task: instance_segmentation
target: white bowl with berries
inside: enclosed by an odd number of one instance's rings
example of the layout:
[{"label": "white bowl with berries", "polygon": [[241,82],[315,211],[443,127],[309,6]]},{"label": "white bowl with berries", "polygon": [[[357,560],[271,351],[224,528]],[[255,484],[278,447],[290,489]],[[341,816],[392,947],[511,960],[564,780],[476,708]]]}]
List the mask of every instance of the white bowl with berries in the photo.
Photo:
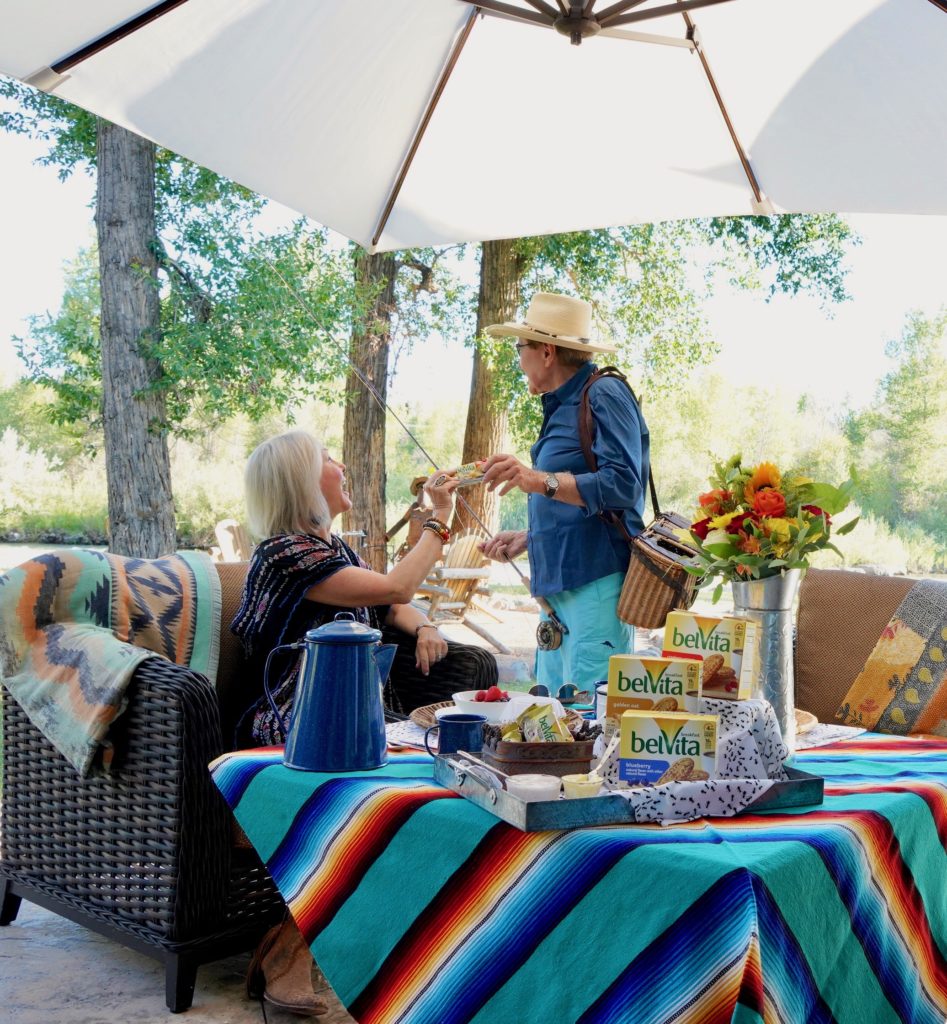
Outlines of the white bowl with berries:
[{"label": "white bowl with berries", "polygon": [[529,694],[515,692],[511,694],[494,685],[485,690],[472,690],[459,692],[452,695],[456,708],[439,709],[436,715],[457,711],[466,713],[483,715],[488,722],[499,723],[513,720],[529,706],[539,704],[551,704],[555,706],[557,717],[564,714],[563,708],[555,698],[534,696]]}]

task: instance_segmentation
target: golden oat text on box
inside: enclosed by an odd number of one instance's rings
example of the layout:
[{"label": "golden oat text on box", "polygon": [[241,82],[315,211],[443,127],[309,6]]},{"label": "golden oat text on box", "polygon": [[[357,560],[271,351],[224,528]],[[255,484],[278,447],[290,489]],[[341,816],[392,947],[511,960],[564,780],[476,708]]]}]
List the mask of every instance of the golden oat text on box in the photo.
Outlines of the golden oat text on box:
[{"label": "golden oat text on box", "polygon": [[605,716],[619,719],[625,710],[679,711],[698,712],[699,705],[700,662],[679,658],[641,658],[630,655],[612,655],[609,660],[609,670]]}]

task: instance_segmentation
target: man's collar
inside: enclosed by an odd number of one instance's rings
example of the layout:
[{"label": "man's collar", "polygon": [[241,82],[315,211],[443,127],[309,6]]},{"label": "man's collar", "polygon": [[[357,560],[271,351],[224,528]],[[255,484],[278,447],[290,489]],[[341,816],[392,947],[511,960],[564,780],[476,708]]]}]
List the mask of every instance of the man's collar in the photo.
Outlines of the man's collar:
[{"label": "man's collar", "polygon": [[597,368],[594,363],[589,362],[582,365],[574,375],[557,388],[543,396],[544,402],[551,401],[556,404],[568,404],[578,396],[591,375]]}]

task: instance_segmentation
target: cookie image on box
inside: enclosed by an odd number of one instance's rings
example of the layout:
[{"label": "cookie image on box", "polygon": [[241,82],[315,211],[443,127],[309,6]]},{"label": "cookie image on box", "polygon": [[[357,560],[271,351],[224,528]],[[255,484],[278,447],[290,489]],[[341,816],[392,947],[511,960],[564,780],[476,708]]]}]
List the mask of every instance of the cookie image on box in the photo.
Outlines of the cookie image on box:
[{"label": "cookie image on box", "polygon": [[719,617],[705,616],[682,611],[671,611],[666,620],[662,655],[702,661],[701,682],[701,695],[721,699],[746,699],[752,696],[755,687],[757,622],[731,616]]},{"label": "cookie image on box", "polygon": [[671,782],[699,781],[715,777],[716,740],[718,719],[716,715],[629,710],[621,716],[618,779],[631,785],[651,784],[660,785]]}]

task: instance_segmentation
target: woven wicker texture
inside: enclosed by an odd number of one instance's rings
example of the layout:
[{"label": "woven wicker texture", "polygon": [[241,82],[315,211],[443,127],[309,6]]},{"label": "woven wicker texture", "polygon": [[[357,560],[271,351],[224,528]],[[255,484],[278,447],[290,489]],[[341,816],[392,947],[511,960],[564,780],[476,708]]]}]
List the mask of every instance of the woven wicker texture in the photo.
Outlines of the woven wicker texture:
[{"label": "woven wicker texture", "polygon": [[441,709],[455,706],[453,701],[443,701],[414,709],[409,715],[410,720],[419,726],[426,729],[432,727],[436,722],[436,711]]},{"label": "woven wicker texture", "polygon": [[210,779],[206,764],[223,751],[216,694],[205,677],[155,657],[138,667],[129,690],[129,707],[113,729],[115,757],[111,773],[82,779],[33,726],[12,699],[3,701],[3,843],[0,877],[18,884],[27,900],[35,890],[37,901],[59,906],[117,940],[145,942],[159,958],[166,953],[181,953],[188,963],[168,962],[169,1002],[184,1010],[191,1000],[185,975],[201,964],[252,946],[266,927],[281,916],[285,907],[255,852],[232,848],[230,814]]},{"label": "woven wicker texture", "polygon": [[809,569],[805,575],[800,589],[795,660],[796,706],[815,714],[821,722],[836,723],[835,712],[871,652],[881,633],[914,581],[901,577],[879,576],[840,570]]},{"label": "woven wicker texture", "polygon": [[646,553],[652,565],[669,580],[684,587],[685,599],[681,600],[669,586],[633,556],[631,559],[619,599],[617,613],[620,620],[644,629],[654,629],[663,627],[668,613],[675,608],[689,608],[692,601],[697,578],[685,572],[681,565],[656,548],[648,547]]}]

